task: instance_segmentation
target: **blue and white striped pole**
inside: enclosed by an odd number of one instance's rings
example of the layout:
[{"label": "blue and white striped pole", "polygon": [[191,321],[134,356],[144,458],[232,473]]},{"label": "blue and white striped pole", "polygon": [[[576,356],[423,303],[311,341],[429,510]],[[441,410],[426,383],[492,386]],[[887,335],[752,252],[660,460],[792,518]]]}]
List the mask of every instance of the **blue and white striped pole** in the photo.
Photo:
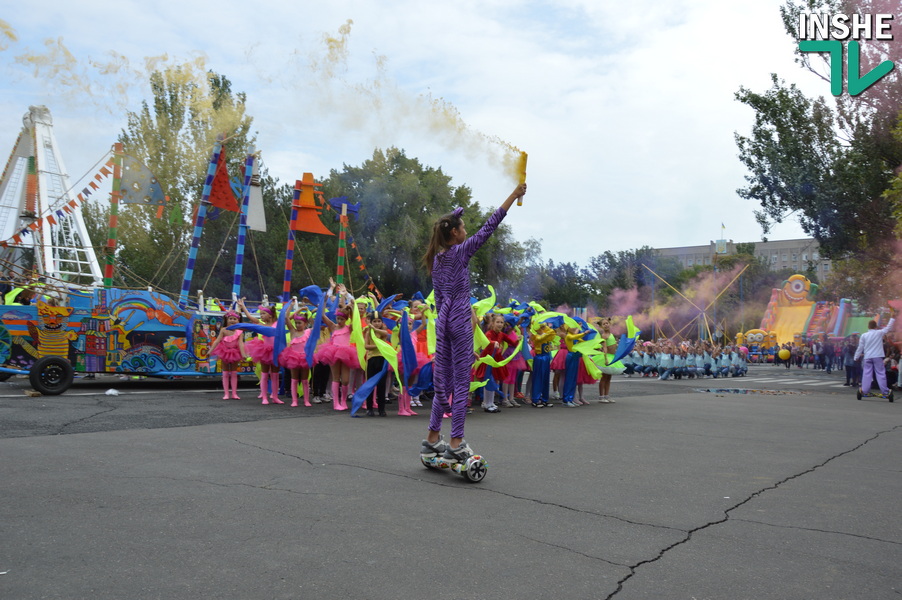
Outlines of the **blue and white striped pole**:
[{"label": "blue and white striped pole", "polygon": [[216,143],[211,158],[203,190],[201,202],[198,207],[193,236],[178,304],[183,309],[187,308],[189,292],[201,236],[205,220],[213,180],[215,176],[220,154],[222,147],[222,137]]},{"label": "blue and white striped pole", "polygon": [[232,290],[233,298],[242,298],[240,293],[246,238],[248,229],[247,222],[251,184],[255,159],[253,146],[249,152],[245,164],[244,189],[239,222],[239,228]]}]

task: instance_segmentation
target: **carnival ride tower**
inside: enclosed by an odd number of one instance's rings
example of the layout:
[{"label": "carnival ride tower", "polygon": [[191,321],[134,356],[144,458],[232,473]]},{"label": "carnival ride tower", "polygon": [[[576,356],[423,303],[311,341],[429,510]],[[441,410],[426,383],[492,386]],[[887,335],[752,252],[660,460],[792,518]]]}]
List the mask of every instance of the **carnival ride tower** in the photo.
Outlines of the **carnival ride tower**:
[{"label": "carnival ride tower", "polygon": [[44,106],[31,106],[23,118],[23,127],[0,179],[0,270],[6,272],[14,264],[22,274],[33,272],[39,276],[80,285],[101,285],[103,274],[79,208],[74,210],[77,204],[52,128],[52,119],[49,109]]}]

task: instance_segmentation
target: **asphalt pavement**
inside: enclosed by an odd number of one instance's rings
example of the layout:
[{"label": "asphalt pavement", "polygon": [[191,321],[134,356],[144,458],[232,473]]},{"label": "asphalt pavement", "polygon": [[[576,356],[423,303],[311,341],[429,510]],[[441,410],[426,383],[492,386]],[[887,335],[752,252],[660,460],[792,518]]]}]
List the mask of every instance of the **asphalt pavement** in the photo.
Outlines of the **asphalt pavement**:
[{"label": "asphalt pavement", "polygon": [[705,599],[882,599],[902,596],[902,476],[902,400],[857,399],[840,374],[754,365],[746,378],[661,381],[650,378],[614,378],[612,404],[597,404],[597,389],[586,390],[590,406],[504,409],[499,415],[477,411],[468,417],[466,438],[489,462],[488,476],[476,485],[450,472],[424,469],[416,455],[428,421],[428,402],[417,417],[398,417],[392,404],[387,418],[352,418],[325,405],[310,407],[260,406],[249,381],[239,400],[223,401],[215,381],[80,380],[62,396],[26,397],[27,380],[15,378],[0,384],[0,599],[42,598],[141,599],[147,598],[460,599],[528,598]]}]

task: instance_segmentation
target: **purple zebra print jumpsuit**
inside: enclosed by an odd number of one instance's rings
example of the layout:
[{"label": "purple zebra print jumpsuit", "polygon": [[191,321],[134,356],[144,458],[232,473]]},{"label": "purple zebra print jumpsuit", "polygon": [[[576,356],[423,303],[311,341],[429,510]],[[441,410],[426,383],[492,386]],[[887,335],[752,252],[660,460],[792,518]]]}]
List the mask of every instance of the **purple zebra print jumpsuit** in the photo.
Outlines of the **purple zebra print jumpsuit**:
[{"label": "purple zebra print jumpsuit", "polygon": [[[474,359],[474,352],[470,297],[471,292],[468,265],[470,258],[490,237],[507,213],[503,208],[498,208],[476,234],[462,242],[436,255],[433,264],[432,276],[437,311],[436,330],[436,352],[434,358],[434,385],[436,402],[432,403],[429,427],[430,431],[441,431],[443,414],[450,411],[452,415],[451,438],[463,438],[471,369]],[[449,408],[449,396],[452,404]]]}]

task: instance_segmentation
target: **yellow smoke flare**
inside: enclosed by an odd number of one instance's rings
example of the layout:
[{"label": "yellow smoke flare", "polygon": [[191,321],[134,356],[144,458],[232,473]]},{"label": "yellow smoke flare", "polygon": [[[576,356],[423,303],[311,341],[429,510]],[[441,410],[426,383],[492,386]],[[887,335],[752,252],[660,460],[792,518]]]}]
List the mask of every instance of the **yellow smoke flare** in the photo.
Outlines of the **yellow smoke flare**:
[{"label": "yellow smoke flare", "polygon": [[[526,152],[520,151],[520,155],[517,163],[517,167],[518,181],[520,185],[525,184],[526,180],[526,171],[528,155]],[[522,207],[522,195],[517,200],[517,205]]]}]

